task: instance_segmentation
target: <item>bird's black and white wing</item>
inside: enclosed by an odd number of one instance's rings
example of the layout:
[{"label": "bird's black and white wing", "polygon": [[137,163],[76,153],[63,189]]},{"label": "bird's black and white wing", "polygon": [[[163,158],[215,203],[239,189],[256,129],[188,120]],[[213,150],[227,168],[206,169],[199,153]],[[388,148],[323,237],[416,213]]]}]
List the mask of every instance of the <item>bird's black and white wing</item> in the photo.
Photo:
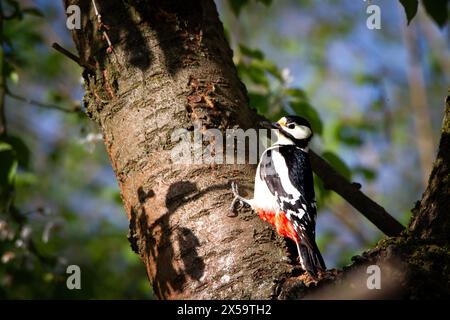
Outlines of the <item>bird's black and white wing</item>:
[{"label": "bird's black and white wing", "polygon": [[[309,159],[308,154],[304,151],[295,146],[285,145],[287,146],[279,146],[268,149],[260,162],[260,178],[266,183],[269,190],[277,200],[280,211],[284,212],[292,224],[299,236],[303,245],[307,247],[305,254],[300,255],[309,255],[309,260],[313,259],[313,265],[317,265],[318,268],[325,269],[325,265],[315,242],[315,229],[316,207],[312,171]],[[314,266],[309,268],[317,269]]]},{"label": "bird's black and white wing", "polygon": [[265,182],[272,195],[276,197],[280,210],[293,217],[294,221],[305,224],[311,223],[315,224],[316,208],[312,173],[308,155],[304,151],[294,146],[278,146],[267,150],[260,161],[260,179]]}]

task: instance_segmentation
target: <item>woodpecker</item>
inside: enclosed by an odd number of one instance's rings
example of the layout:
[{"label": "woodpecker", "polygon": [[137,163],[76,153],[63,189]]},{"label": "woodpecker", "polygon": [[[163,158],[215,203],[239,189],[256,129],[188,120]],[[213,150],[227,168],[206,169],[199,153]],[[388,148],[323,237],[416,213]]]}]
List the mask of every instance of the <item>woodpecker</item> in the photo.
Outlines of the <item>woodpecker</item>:
[{"label": "woodpecker", "polygon": [[313,181],[313,176],[308,153],[308,145],[313,135],[310,123],[302,117],[296,116],[287,116],[282,118],[277,122],[273,123],[263,122],[263,126],[276,130],[277,139],[275,144],[265,150],[260,159],[257,169],[255,178],[253,199],[246,199],[239,195],[237,185],[232,182],[232,191],[235,197],[231,206],[232,211],[237,201],[249,205],[258,215],[261,219],[272,224],[280,235],[295,241],[301,266],[309,274],[313,277],[317,276],[318,271],[324,271],[326,267],[322,256],[315,241],[315,231],[316,205]]}]

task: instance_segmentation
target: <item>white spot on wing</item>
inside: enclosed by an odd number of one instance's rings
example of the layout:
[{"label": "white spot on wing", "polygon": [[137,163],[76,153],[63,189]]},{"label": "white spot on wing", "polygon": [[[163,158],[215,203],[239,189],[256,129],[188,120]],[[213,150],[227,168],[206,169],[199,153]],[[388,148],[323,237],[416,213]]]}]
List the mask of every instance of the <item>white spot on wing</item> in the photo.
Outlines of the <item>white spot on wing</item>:
[{"label": "white spot on wing", "polygon": [[292,184],[289,178],[289,172],[285,160],[281,154],[277,150],[273,150],[272,155],[272,159],[274,163],[274,167],[276,168],[281,181],[282,186],[284,190],[287,194],[292,196],[292,199],[288,199],[284,198],[281,200],[294,204],[296,199],[300,198],[301,194]]}]

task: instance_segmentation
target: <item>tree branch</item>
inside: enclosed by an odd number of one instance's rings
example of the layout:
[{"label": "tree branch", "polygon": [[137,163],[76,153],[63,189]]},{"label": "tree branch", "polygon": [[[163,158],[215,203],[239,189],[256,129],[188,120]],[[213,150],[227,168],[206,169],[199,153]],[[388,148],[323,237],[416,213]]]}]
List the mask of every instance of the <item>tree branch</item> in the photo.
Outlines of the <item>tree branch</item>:
[{"label": "tree branch", "polygon": [[397,236],[404,230],[404,226],[402,225],[394,218],[382,207],[363,193],[360,190],[360,185],[351,183],[343,176],[336,171],[329,163],[314,152],[311,149],[309,152],[313,170],[322,180],[326,188],[334,191],[342,197],[357,210],[361,213],[378,228],[384,233],[389,236]]}]

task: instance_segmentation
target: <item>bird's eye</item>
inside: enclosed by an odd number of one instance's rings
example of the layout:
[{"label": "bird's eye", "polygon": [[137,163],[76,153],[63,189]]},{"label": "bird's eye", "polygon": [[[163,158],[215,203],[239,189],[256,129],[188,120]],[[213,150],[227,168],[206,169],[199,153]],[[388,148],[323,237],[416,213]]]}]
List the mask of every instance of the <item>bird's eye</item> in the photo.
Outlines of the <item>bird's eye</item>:
[{"label": "bird's eye", "polygon": [[286,126],[290,129],[294,129],[295,128],[295,124],[292,123]]}]

